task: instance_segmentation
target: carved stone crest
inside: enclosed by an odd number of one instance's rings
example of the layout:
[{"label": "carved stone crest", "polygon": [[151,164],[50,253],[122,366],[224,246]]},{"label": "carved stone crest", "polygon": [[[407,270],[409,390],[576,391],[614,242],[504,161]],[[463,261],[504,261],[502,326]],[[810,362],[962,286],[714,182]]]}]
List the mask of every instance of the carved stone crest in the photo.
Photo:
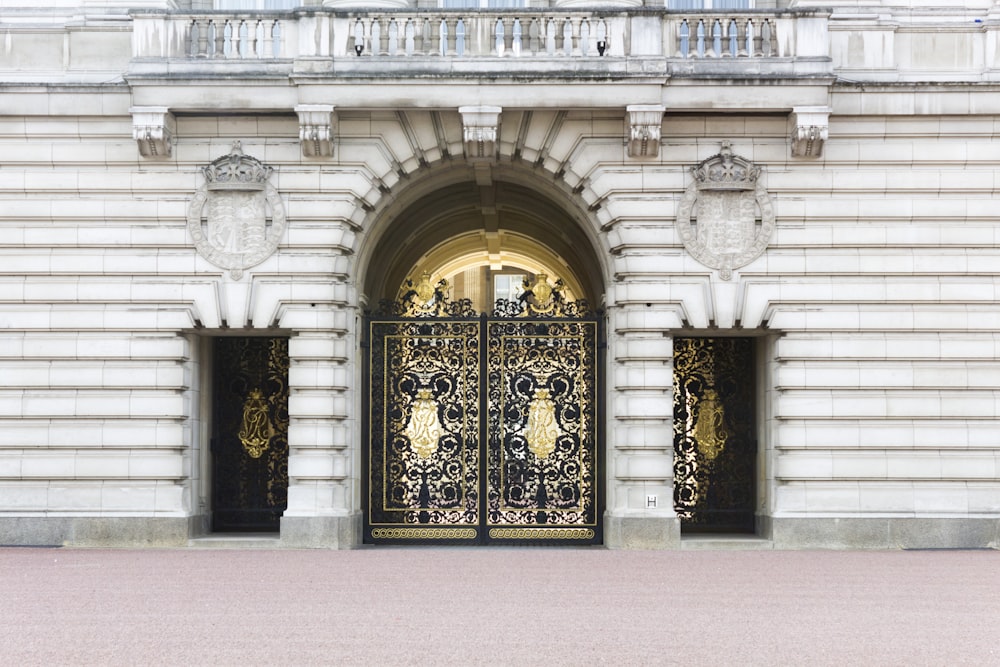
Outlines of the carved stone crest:
[{"label": "carved stone crest", "polygon": [[219,158],[202,169],[206,181],[196,193],[188,208],[187,225],[198,252],[213,265],[229,270],[233,280],[241,279],[244,270],[262,262],[275,251],[286,226],[286,219],[283,204],[275,188],[268,182],[272,169],[255,158],[245,155],[238,140],[229,154]]},{"label": "carved stone crest", "polygon": [[720,153],[705,160],[691,170],[693,181],[681,199],[677,217],[677,228],[682,241],[690,255],[704,265],[719,270],[722,280],[731,280],[733,270],[751,262],[763,253],[773,232],[775,222],[773,207],[767,192],[759,180],[761,168],[732,152],[729,142],[723,142]]}]

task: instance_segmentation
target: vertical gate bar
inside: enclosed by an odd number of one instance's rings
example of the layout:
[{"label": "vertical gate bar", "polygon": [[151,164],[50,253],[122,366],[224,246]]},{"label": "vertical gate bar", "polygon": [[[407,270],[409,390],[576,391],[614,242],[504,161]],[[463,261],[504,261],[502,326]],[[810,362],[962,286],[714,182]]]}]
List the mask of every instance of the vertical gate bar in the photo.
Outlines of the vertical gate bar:
[{"label": "vertical gate bar", "polygon": [[476,543],[485,544],[489,541],[487,524],[488,520],[488,493],[489,485],[488,481],[490,452],[491,443],[488,439],[488,432],[487,428],[489,403],[488,390],[488,374],[487,361],[488,357],[489,321],[487,313],[481,312],[479,320],[479,395],[480,399],[478,427],[478,438],[480,453],[478,458],[479,468],[479,538]]}]

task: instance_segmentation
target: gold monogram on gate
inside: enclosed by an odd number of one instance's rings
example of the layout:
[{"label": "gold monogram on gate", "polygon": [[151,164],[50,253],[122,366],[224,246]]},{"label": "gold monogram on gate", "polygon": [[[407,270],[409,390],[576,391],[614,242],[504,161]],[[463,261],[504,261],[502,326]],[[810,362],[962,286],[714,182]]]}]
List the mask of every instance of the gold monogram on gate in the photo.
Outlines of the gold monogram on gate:
[{"label": "gold monogram on gate", "polygon": [[260,389],[253,389],[245,401],[243,409],[243,419],[241,428],[238,434],[240,441],[249,456],[253,458],[260,458],[263,453],[269,446],[274,430],[269,419],[267,403]]},{"label": "gold monogram on gate", "polygon": [[404,435],[409,439],[412,448],[420,458],[428,458],[437,450],[439,440],[445,430],[439,420],[437,402],[433,399],[431,390],[426,388],[418,389],[416,400],[414,400],[410,419],[404,431]]}]

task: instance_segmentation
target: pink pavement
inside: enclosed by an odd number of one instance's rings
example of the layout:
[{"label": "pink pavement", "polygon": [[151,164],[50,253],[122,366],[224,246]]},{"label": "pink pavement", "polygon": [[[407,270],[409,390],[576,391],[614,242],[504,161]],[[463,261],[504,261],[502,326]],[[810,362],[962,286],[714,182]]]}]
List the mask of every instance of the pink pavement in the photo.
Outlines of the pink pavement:
[{"label": "pink pavement", "polygon": [[399,548],[340,550],[212,550],[0,549],[0,664],[9,665],[679,665],[1000,665],[1000,551],[839,552],[829,551],[612,551],[599,548]]}]

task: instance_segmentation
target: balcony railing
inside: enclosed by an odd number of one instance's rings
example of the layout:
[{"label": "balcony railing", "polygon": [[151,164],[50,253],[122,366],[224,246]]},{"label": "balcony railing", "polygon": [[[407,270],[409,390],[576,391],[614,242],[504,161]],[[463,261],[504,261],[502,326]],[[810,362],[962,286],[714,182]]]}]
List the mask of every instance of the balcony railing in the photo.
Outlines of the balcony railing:
[{"label": "balcony railing", "polygon": [[454,59],[489,58],[597,58],[656,57],[686,61],[784,59],[804,58],[828,59],[827,14],[818,10],[717,12],[692,14],[656,10],[604,11],[508,10],[389,10],[266,12],[163,12],[138,10],[134,12],[133,54],[135,59],[234,61],[279,61],[306,58],[431,58]]}]

